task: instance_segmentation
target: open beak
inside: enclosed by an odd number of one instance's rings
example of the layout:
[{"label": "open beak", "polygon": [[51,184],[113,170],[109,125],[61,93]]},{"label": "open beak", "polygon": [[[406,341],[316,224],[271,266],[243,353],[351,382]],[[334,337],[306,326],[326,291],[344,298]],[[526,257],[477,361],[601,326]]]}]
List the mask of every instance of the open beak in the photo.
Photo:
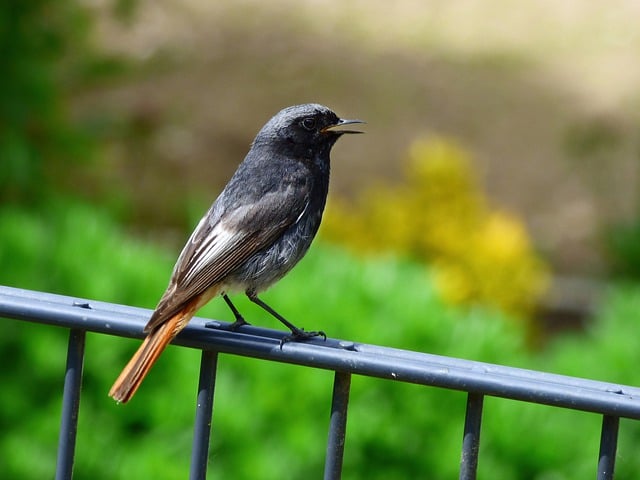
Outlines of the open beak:
[{"label": "open beak", "polygon": [[366,122],[359,120],[355,119],[351,120],[340,119],[338,123],[326,127],[321,130],[322,133],[348,134],[359,134],[364,132],[356,130],[346,129],[343,128],[344,126],[354,124],[365,124]]}]

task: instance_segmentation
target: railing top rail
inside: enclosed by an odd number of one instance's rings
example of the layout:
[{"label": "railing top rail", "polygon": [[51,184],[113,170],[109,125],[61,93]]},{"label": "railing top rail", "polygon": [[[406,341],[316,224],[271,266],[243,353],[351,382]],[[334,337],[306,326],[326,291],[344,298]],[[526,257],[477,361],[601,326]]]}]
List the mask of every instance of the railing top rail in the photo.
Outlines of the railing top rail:
[{"label": "railing top rail", "polygon": [[[250,326],[243,327],[237,332],[205,327],[209,320],[195,317],[174,342],[178,345],[350,373],[471,392],[622,417],[640,419],[640,388],[610,383],[404,350],[331,339],[316,339],[303,343],[291,342],[280,348],[280,341],[285,332]],[[142,338],[144,325],[151,314],[151,310],[53,294],[0,286],[0,317],[5,317],[120,336]]]}]

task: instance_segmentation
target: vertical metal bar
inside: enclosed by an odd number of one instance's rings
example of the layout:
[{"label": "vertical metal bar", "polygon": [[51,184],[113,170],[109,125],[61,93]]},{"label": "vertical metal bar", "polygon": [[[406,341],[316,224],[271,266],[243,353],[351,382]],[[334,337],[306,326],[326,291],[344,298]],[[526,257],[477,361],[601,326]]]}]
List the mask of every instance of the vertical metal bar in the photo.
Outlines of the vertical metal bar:
[{"label": "vertical metal bar", "polygon": [[346,432],[347,415],[351,380],[351,374],[335,371],[330,422],[324,474],[324,480],[341,480]]},{"label": "vertical metal bar", "polygon": [[77,427],[80,399],[86,332],[78,329],[71,329],[69,335],[66,370],[63,391],[63,399],[56,469],[56,480],[70,480],[72,476],[76,442]]},{"label": "vertical metal bar", "polygon": [[470,392],[468,395],[465,420],[460,472],[459,480],[476,480],[480,440],[481,425],[484,395]]},{"label": "vertical metal bar", "polygon": [[205,480],[208,463],[209,445],[211,429],[213,409],[213,404],[217,365],[218,353],[213,351],[202,350],[201,360],[194,429],[193,445],[191,459],[190,480]]},{"label": "vertical metal bar", "polygon": [[619,425],[619,417],[604,415],[603,419],[601,435],[598,467],[597,480],[609,480],[613,479],[614,473],[617,445]]}]

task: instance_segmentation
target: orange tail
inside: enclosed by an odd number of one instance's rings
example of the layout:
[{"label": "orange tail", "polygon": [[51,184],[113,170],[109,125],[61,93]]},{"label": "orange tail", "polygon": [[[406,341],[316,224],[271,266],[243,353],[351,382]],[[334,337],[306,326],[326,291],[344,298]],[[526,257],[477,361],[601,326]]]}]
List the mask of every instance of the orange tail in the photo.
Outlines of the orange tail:
[{"label": "orange tail", "polygon": [[118,402],[125,403],[129,401],[135,393],[153,365],[167,346],[186,325],[193,316],[198,306],[197,301],[188,303],[182,310],[150,332],[114,383],[108,394]]}]

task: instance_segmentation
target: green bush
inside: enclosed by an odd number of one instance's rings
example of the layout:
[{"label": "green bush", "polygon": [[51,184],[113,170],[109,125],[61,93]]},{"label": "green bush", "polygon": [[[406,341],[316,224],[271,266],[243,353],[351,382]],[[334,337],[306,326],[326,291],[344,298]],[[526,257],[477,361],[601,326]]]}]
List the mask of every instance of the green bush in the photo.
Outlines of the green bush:
[{"label": "green bush", "polygon": [[[521,327],[483,309],[457,310],[443,304],[425,267],[390,256],[364,259],[320,242],[290,275],[263,297],[299,326],[324,330],[333,337],[523,367],[529,367],[638,385],[636,334],[640,297],[636,288],[614,290],[598,321],[585,337],[577,335],[561,338],[545,353],[527,353]],[[187,477],[200,352],[190,349],[169,347],[130,404],[117,406],[107,395],[108,388],[139,342],[89,333],[79,425],[75,478],[107,479],[132,478],[178,479]],[[324,458],[333,373],[225,355],[219,361],[210,461],[211,478],[291,479],[320,477]],[[177,252],[162,251],[122,235],[101,212],[66,202],[52,202],[38,214],[5,207],[0,210],[0,283],[49,291],[152,308],[164,288]],[[355,376],[351,395],[345,463],[345,479],[419,478],[442,479],[457,477],[466,394]],[[0,395],[0,478],[40,479],[52,476],[55,460],[67,334],[65,330],[3,319],[0,353],[3,364]],[[484,418],[479,478],[512,479],[582,479],[595,473],[600,421],[597,416],[488,397]],[[636,422],[622,422],[618,471],[620,478],[635,478],[640,470],[640,429]],[[238,306],[252,323],[278,328],[277,322],[246,300],[236,297]],[[203,309],[200,315],[232,321],[232,316],[219,298]]]}]

